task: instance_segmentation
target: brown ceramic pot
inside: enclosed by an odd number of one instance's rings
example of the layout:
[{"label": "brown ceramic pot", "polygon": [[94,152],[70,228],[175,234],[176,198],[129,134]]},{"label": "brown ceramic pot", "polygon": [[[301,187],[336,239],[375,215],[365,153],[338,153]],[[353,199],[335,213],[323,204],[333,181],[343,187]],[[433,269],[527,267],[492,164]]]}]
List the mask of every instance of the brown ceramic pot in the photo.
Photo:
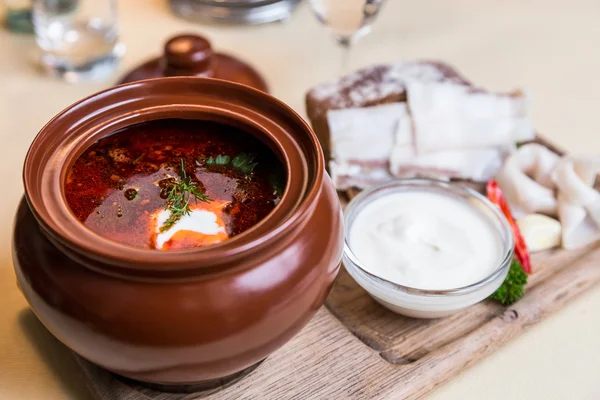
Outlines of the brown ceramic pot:
[{"label": "brown ceramic pot", "polygon": [[[44,127],[33,142],[24,165],[25,200],[18,210],[14,234],[14,263],[19,284],[30,305],[43,324],[69,348],[95,364],[128,378],[163,385],[221,382],[221,378],[232,377],[261,361],[295,335],[311,318],[324,301],[338,271],[343,247],[342,218],[337,195],[324,169],[324,158],[315,136],[307,124],[285,104],[257,90],[219,80],[176,77],[144,81],[112,88],[80,101],[59,114]],[[181,118],[218,121],[240,127],[267,143],[281,159],[287,169],[288,184],[282,199],[272,213],[251,229],[221,244],[201,249],[162,252],[129,246],[108,240],[87,229],[74,216],[66,204],[63,187],[69,167],[82,152],[96,140],[128,125],[162,118]]]}]

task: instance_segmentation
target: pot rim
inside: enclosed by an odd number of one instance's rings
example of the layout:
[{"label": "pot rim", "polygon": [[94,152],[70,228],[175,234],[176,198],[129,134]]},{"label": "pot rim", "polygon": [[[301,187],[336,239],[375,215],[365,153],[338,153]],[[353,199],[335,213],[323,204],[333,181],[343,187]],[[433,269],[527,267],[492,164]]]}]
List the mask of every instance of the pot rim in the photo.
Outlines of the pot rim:
[{"label": "pot rim", "polygon": [[[25,158],[23,177],[26,198],[30,208],[45,232],[53,242],[62,245],[84,257],[108,266],[131,271],[166,272],[202,269],[216,265],[220,266],[266,247],[293,230],[311,212],[323,182],[324,156],[316,136],[304,119],[283,102],[263,92],[244,85],[216,79],[192,77],[168,77],[145,80],[117,86],[101,91],[76,102],[59,113],[44,126],[35,138]],[[85,227],[73,214],[64,197],[64,182],[69,168],[78,156],[95,141],[127,126],[156,119],[177,118],[182,116],[221,122],[240,127],[251,134],[256,134],[280,156],[287,171],[287,185],[281,200],[271,213],[247,231],[222,243],[204,248],[162,251],[126,245],[106,238]]]}]

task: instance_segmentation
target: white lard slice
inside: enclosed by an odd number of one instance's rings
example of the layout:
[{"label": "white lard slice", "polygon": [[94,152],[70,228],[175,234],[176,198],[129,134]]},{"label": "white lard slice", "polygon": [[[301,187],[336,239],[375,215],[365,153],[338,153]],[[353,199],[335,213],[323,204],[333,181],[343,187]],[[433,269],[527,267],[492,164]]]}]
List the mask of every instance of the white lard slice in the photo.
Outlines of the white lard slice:
[{"label": "white lard slice", "polygon": [[370,185],[391,179],[389,172],[389,157],[395,142],[395,137],[399,120],[406,120],[408,113],[406,103],[392,103],[372,107],[340,109],[328,111],[327,116],[330,133],[332,161],[330,163],[330,171],[335,185],[338,190],[343,190],[353,186],[364,188]]},{"label": "white lard slice", "polygon": [[494,177],[502,166],[506,154],[502,149],[492,148],[470,149],[453,149],[418,155],[412,147],[398,146],[393,150],[390,162],[390,170],[395,177],[411,177],[416,176],[443,179],[455,178],[460,179],[470,179],[475,181],[484,182]]},{"label": "white lard slice", "polygon": [[471,179],[477,181],[486,181],[495,176],[502,165],[506,155],[505,151],[499,148],[488,147],[484,148],[466,148],[446,149],[428,153],[418,153],[415,149],[412,118],[407,114],[401,117],[398,123],[395,144],[390,156],[390,172],[396,177],[402,178],[409,177],[429,177],[441,179],[457,178],[462,179]]},{"label": "white lard slice", "polygon": [[414,123],[416,150],[420,154],[441,150],[490,147],[509,149],[518,141],[532,140],[535,136],[534,129],[528,115],[528,98],[522,93],[498,94],[492,93],[450,81],[430,82],[412,80],[407,83],[407,99]]}]

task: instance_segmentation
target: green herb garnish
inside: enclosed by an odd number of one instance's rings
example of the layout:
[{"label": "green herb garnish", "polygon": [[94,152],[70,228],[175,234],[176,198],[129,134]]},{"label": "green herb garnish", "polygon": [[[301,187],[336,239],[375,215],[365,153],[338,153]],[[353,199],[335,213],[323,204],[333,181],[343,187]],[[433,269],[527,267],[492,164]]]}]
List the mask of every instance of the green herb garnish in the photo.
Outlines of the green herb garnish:
[{"label": "green herb garnish", "polygon": [[189,215],[191,211],[189,206],[192,199],[196,204],[198,201],[211,202],[210,198],[198,188],[197,183],[190,178],[186,173],[183,159],[181,159],[180,170],[180,178],[170,182],[162,189],[167,196],[167,200],[165,209],[170,211],[170,215],[160,228],[160,232],[165,232],[170,228],[185,215]]},{"label": "green herb garnish", "polygon": [[276,168],[278,169],[273,169],[269,176],[269,182],[273,188],[277,196],[282,196],[284,190],[286,185],[286,178],[284,170],[280,168]]},{"label": "green herb garnish", "polygon": [[143,153],[135,159],[134,158],[133,163],[134,165],[143,160],[146,155],[146,153]]},{"label": "green herb garnish", "polygon": [[248,174],[253,171],[257,164],[254,160],[254,156],[243,152],[237,155],[231,162],[232,166],[246,174]]},{"label": "green herb garnish", "polygon": [[229,164],[231,160],[230,156],[223,155],[219,155],[216,157],[211,157],[207,159],[206,160],[206,164],[209,165],[227,165]]},{"label": "green herb garnish", "polygon": [[204,161],[206,165],[211,166],[225,166],[229,165],[245,174],[250,174],[258,164],[257,162],[254,162],[254,155],[242,152],[232,159],[230,156],[224,155],[220,155],[213,157],[199,159]]},{"label": "green herb garnish", "polygon": [[515,259],[514,259],[511,264],[507,277],[500,287],[489,297],[505,305],[509,305],[512,304],[524,296],[524,288],[528,280],[528,276],[523,269],[522,265]]}]

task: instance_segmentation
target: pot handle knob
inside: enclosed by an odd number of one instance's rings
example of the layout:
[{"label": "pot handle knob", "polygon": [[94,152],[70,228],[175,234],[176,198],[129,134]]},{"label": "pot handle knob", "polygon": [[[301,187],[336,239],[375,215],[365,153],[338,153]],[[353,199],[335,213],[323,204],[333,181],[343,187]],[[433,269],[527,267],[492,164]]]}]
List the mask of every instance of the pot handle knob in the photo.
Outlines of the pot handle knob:
[{"label": "pot handle knob", "polygon": [[189,34],[176,36],[167,41],[164,50],[164,76],[192,76],[213,77],[213,68],[214,54],[209,41],[201,36]]}]

